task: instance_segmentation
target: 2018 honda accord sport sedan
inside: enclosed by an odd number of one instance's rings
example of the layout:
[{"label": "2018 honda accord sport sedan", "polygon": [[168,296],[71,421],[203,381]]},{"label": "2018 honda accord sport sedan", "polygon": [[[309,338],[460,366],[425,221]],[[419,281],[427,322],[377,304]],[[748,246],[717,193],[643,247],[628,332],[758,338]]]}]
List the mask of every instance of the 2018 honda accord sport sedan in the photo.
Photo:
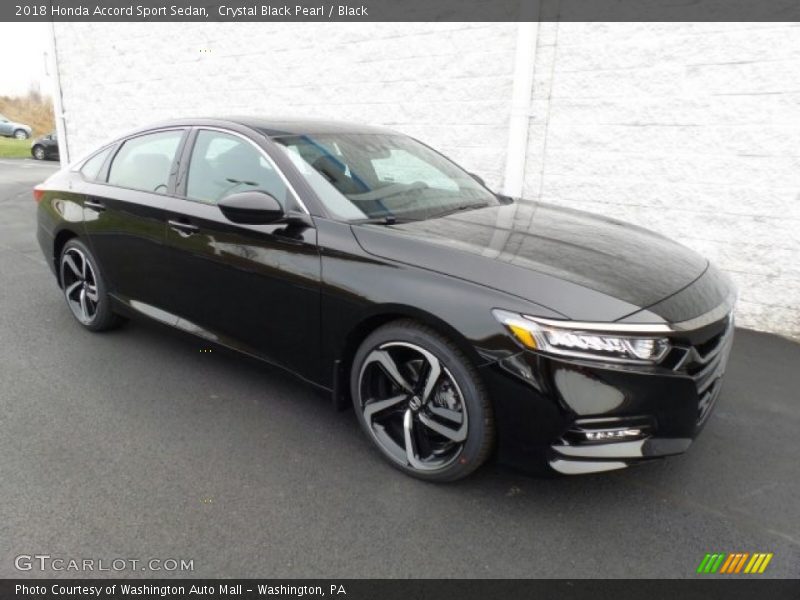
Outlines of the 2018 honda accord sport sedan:
[{"label": "2018 honda accord sport sedan", "polygon": [[122,315],[140,314],[282,367],[330,393],[337,407],[351,401],[366,436],[392,465],[419,478],[444,482],[466,476],[495,453],[500,461],[526,469],[550,468],[566,474],[605,471],[685,451],[706,422],[717,398],[732,341],[734,292],[727,278],[697,254],[661,236],[621,222],[544,203],[511,199],[491,192],[475,177],[421,142],[386,129],[339,123],[238,118],[172,121],[138,130],[89,154],[37,186],[38,240],[74,317],[86,330],[101,331],[117,325]]}]

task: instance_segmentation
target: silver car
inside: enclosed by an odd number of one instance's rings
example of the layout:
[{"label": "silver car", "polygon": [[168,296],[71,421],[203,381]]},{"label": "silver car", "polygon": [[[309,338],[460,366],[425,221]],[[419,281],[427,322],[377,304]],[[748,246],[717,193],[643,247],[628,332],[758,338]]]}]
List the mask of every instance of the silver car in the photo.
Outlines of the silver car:
[{"label": "silver car", "polygon": [[32,133],[32,128],[29,126],[21,123],[15,122],[0,114],[0,136],[7,137],[13,137],[20,140],[29,138]]}]

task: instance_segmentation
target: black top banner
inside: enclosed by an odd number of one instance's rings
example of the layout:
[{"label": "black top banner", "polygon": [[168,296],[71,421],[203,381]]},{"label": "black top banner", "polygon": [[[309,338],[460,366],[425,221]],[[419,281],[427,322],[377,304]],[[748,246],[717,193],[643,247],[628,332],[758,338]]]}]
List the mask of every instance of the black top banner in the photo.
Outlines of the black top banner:
[{"label": "black top banner", "polygon": [[4,0],[0,5],[0,21],[129,21],[133,22],[206,21],[214,22],[263,21],[373,22],[378,21],[462,22],[567,21],[595,22],[644,21],[668,22],[673,21],[800,21],[800,1],[796,0],[291,0],[284,2],[277,0],[232,0],[225,2],[210,2],[206,0],[32,0]]}]

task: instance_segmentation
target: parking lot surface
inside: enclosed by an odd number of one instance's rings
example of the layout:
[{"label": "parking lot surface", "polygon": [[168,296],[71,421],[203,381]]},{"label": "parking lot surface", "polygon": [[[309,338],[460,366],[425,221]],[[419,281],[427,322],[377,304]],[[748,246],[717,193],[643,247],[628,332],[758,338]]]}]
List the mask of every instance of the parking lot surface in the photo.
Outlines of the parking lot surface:
[{"label": "parking lot surface", "polygon": [[[618,472],[570,478],[532,478],[489,465],[464,482],[446,485],[428,484],[406,477],[382,461],[359,430],[352,412],[335,413],[327,398],[277,370],[224,352],[201,352],[205,344],[149,323],[135,321],[106,335],[84,332],[72,318],[35,241],[35,207],[30,188],[54,171],[55,165],[0,159],[0,577],[123,576],[260,577],[692,577],[706,552],[774,552],[764,577],[800,577],[800,345],[774,336],[739,329],[722,395],[706,429],[686,455]],[[192,559],[193,571],[122,572],[17,571],[14,558],[22,554],[81,559]]]}]

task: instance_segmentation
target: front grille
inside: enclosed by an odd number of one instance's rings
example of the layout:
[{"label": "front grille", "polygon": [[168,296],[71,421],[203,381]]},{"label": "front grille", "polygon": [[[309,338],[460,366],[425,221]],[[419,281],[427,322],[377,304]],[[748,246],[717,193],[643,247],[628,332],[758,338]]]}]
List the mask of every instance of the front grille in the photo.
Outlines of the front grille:
[{"label": "front grille", "polygon": [[730,349],[732,344],[734,329],[732,315],[700,331],[688,333],[684,344],[675,344],[678,351],[682,353],[676,360],[673,369],[690,375],[695,383],[699,399],[696,425],[699,427],[704,423],[711,411],[721,389],[721,378],[725,370]]},{"label": "front grille", "polygon": [[714,335],[706,341],[695,345],[694,347],[700,357],[706,357],[710,355],[714,352],[719,349],[722,340],[727,330],[726,329],[721,332]]}]

